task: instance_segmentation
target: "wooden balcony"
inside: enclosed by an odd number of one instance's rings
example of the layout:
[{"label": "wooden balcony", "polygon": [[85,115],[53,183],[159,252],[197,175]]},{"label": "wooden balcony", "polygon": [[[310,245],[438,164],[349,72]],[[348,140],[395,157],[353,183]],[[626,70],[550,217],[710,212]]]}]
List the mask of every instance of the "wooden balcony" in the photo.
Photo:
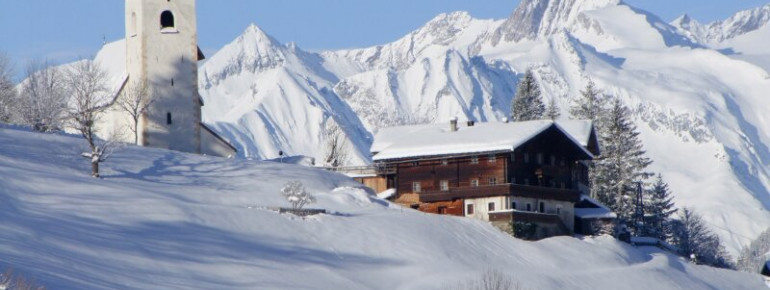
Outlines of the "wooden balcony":
[{"label": "wooden balcony", "polygon": [[515,184],[501,184],[499,185],[477,186],[478,187],[467,186],[452,188],[446,191],[428,191],[419,193],[419,198],[421,202],[428,202],[449,201],[459,199],[479,198],[499,196],[506,196],[508,195],[521,197],[575,202],[579,201],[580,195],[580,191],[546,187],[521,185]]}]

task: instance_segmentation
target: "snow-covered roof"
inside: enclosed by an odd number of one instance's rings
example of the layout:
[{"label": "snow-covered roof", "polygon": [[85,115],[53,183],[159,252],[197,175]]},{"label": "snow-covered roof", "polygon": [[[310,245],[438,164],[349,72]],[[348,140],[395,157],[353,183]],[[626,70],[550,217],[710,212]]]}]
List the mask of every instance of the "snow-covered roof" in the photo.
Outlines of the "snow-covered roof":
[{"label": "snow-covered roof", "polygon": [[127,79],[128,77],[126,65],[126,43],[125,38],[117,41],[105,44],[95,57],[94,61],[97,63],[106,71],[108,88],[114,95],[118,93]]},{"label": "snow-covered roof", "polygon": [[610,209],[606,206],[597,200],[585,195],[581,195],[581,201],[587,201],[599,207],[597,208],[574,208],[576,217],[587,219],[617,218],[617,215]]},{"label": "snow-covered roof", "polygon": [[557,121],[558,125],[574,138],[580,142],[583,147],[589,146],[588,145],[592,136],[593,128],[593,122],[584,120],[567,120],[563,121]]},{"label": "snow-covered roof", "polygon": [[546,130],[554,126],[565,134],[589,156],[593,156],[585,147],[589,138],[592,126],[590,121],[574,121],[564,122],[567,126],[562,126],[563,121],[537,120],[539,121],[515,122],[506,123],[502,122],[477,123],[472,126],[463,126],[459,123],[457,131],[452,132],[448,123],[423,125],[404,126],[381,129],[375,137],[371,150],[374,161],[415,157],[505,151],[512,151]]}]

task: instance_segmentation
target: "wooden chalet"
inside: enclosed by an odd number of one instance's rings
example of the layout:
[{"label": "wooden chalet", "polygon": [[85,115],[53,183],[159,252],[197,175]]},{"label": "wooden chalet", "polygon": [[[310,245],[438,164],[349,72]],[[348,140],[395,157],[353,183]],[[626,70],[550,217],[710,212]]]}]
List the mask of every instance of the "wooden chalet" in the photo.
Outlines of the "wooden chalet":
[{"label": "wooden chalet", "polygon": [[543,121],[482,123],[466,122],[461,125],[454,120],[448,124],[421,125],[387,128],[379,132],[372,147],[373,159],[379,171],[378,175],[388,186],[396,189],[393,201],[424,212],[478,218],[505,228],[512,221],[525,221],[537,224],[539,237],[575,233],[575,204],[581,201],[581,195],[588,194],[588,170],[586,161],[598,153],[598,142],[591,121]]}]

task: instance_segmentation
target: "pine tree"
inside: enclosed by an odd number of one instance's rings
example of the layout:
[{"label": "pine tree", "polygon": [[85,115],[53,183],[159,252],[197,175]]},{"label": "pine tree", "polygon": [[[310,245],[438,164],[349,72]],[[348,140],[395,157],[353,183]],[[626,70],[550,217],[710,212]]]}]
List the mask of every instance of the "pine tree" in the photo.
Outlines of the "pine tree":
[{"label": "pine tree", "polygon": [[746,247],[741,250],[736,267],[738,270],[752,273],[758,273],[761,271],[770,255],[770,228],[768,228]]},{"label": "pine tree", "polygon": [[585,90],[581,91],[581,97],[576,99],[572,107],[571,105],[569,112],[573,119],[591,120],[597,123],[597,127],[601,123],[607,106],[607,97],[603,95],[592,80],[589,80]]},{"label": "pine tree", "polygon": [[618,99],[614,99],[612,107],[608,113],[606,127],[600,131],[601,146],[602,154],[593,161],[592,191],[598,199],[613,210],[621,221],[629,220],[634,213],[635,182],[645,179],[651,175],[643,170],[652,162],[645,155],[637,128],[630,119],[630,110]]},{"label": "pine tree", "polygon": [[561,115],[561,110],[556,101],[556,98],[551,98],[551,99],[548,106],[546,110],[545,116],[549,119],[554,121],[558,119]]},{"label": "pine tree", "polygon": [[645,201],[645,211],[647,218],[645,222],[646,227],[643,234],[646,236],[654,237],[664,241],[668,241],[672,238],[671,217],[677,210],[667,184],[663,180],[662,176],[659,174],[647,195],[648,197]]},{"label": "pine tree", "polygon": [[708,229],[701,216],[686,207],[680,212],[680,219],[676,221],[674,228],[674,237],[673,242],[678,247],[680,255],[693,259],[694,263],[723,268],[733,268],[730,256],[725,250],[718,237]]},{"label": "pine tree", "polygon": [[531,70],[528,70],[525,74],[524,78],[522,78],[518,85],[517,91],[512,103],[512,119],[517,122],[542,119],[545,112],[545,106],[542,101],[540,94],[541,94],[539,86]]}]

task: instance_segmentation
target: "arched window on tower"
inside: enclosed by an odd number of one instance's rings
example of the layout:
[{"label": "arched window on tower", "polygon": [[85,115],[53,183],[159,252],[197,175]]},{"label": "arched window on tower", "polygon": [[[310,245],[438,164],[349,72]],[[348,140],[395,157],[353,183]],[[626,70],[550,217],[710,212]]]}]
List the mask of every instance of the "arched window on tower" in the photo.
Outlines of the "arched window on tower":
[{"label": "arched window on tower", "polygon": [[175,26],[175,21],[174,16],[172,12],[167,10],[167,11],[162,12],[160,19],[161,29],[172,28],[176,27]]}]

